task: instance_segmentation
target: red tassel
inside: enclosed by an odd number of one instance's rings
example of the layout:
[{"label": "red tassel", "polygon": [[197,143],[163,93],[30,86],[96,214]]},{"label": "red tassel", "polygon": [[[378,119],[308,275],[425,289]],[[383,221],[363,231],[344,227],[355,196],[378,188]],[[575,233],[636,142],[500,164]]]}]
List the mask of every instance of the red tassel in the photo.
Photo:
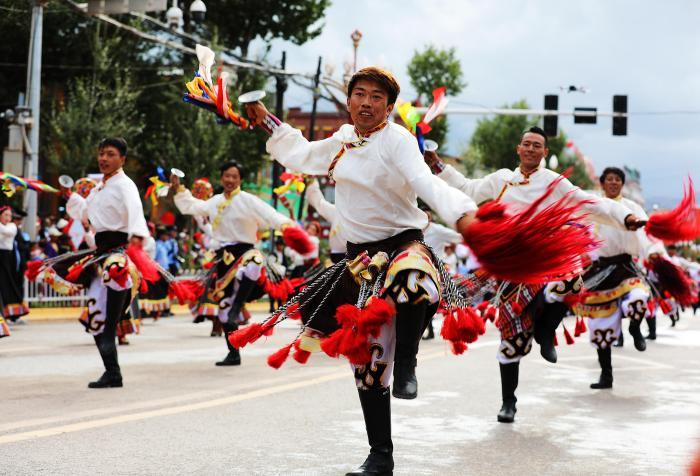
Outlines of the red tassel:
[{"label": "red tassel", "polygon": [[496,319],[498,315],[498,310],[497,308],[493,306],[489,306],[486,311],[484,318],[489,320],[493,323]]},{"label": "red tassel", "polygon": [[25,272],[25,275],[29,281],[35,281],[38,275],[41,271],[43,265],[43,261],[37,260],[27,261],[27,268]]},{"label": "red tassel", "polygon": [[569,331],[566,327],[567,326],[562,325],[562,326],[564,330],[564,334],[567,345],[571,345],[575,343],[575,341],[573,337],[571,335]]},{"label": "red tassel", "polygon": [[477,305],[476,309],[483,315],[486,310],[488,309],[490,304],[489,301],[483,301]]},{"label": "red tassel", "polygon": [[[79,263],[74,263],[70,268],[68,273],[65,278],[67,281],[75,283],[80,277],[80,276],[84,270],[83,264]],[[110,275],[111,277],[111,270]]]},{"label": "red tassel", "polygon": [[300,340],[295,341],[293,346],[294,350],[293,356],[294,360],[301,364],[306,364],[311,356],[311,352],[305,350],[300,348]]},{"label": "red tassel", "polygon": [[655,313],[656,306],[656,302],[654,298],[650,298],[647,302],[647,306],[650,317],[654,317]]},{"label": "red tassel", "polygon": [[141,246],[131,244],[126,248],[126,253],[141,275],[146,281],[153,283],[159,280],[160,274],[155,263],[143,250]]},{"label": "red tassel", "polygon": [[269,356],[267,360],[268,365],[278,370],[284,363],[287,359],[290,353],[293,344],[288,344],[290,345],[285,346]]},{"label": "red tassel", "polygon": [[235,348],[239,349],[250,343],[254,342],[260,338],[264,332],[263,325],[259,323],[253,323],[242,329],[239,329],[229,334],[228,339],[229,343]]},{"label": "red tassel", "polygon": [[522,314],[523,310],[523,308],[521,304],[518,302],[516,301],[511,304],[511,307],[514,314],[518,315]]},{"label": "red tassel", "polygon": [[140,293],[144,294],[147,293],[149,288],[147,283],[145,279],[141,279],[139,289]]},{"label": "red tassel", "polygon": [[588,331],[586,324],[585,319],[584,317],[581,317],[581,333],[584,333]]},{"label": "red tassel", "polygon": [[180,304],[192,303],[198,300],[205,291],[203,283],[199,280],[191,279],[186,279],[184,280],[175,280],[170,283],[168,293],[171,298],[176,298]]},{"label": "red tassel", "polygon": [[378,337],[381,327],[390,322],[395,313],[393,306],[383,299],[373,298],[362,311],[353,305],[344,305],[339,307],[336,312],[336,320],[341,327],[329,336],[321,340],[321,348],[328,356],[335,357],[341,355],[345,356],[352,364],[359,365],[367,364],[371,359],[371,355],[369,347],[369,336]]},{"label": "red tassel", "polygon": [[684,193],[681,202],[673,209],[669,211],[652,213],[649,218],[645,227],[647,234],[667,242],[672,243],[679,241],[690,241],[694,240],[700,236],[700,215],[696,207],[695,193],[692,179],[689,176],[687,186],[684,186]]},{"label": "red tassel", "polygon": [[664,299],[660,299],[659,304],[661,309],[664,314],[668,314],[672,311],[672,307],[670,303]]},{"label": "red tassel", "polygon": [[577,315],[576,320],[574,333],[574,337],[579,337],[581,334],[581,317]]},{"label": "red tassel", "polygon": [[558,340],[556,334],[554,336],[554,346],[558,346]]},{"label": "red tassel", "polygon": [[661,288],[676,300],[680,305],[685,307],[690,306],[697,301],[697,293],[693,292],[693,282],[685,273],[683,269],[666,259],[662,257],[650,260],[649,264],[649,268],[657,277]]},{"label": "red tassel", "polygon": [[460,355],[464,353],[467,349],[467,345],[463,342],[459,341],[455,342],[450,342],[451,346],[451,350],[454,355]]},{"label": "red tassel", "polygon": [[108,272],[110,279],[114,280],[120,287],[125,287],[127,282],[128,277],[129,275],[127,266],[121,266],[114,264],[109,267]]},{"label": "red tassel", "polygon": [[283,230],[283,238],[286,245],[302,255],[308,254],[315,250],[316,246],[310,239],[308,234],[301,228],[297,226],[292,226],[290,225]]},{"label": "red tassel", "polygon": [[549,282],[554,278],[565,279],[580,272],[582,265],[582,256],[595,249],[599,245],[587,229],[579,224],[581,217],[577,215],[584,202],[572,203],[571,193],[542,208],[544,201],[550,197],[564,176],[560,177],[552,182],[545,193],[523,211],[512,214],[506,213],[506,206],[499,201],[493,201],[481,206],[477,212],[476,219],[466,230],[465,241],[486,271],[497,278],[513,282],[538,284]]},{"label": "red tassel", "polygon": [[441,330],[441,335],[445,340],[452,341],[458,341],[459,339],[457,328],[456,310],[452,310],[445,314]]}]

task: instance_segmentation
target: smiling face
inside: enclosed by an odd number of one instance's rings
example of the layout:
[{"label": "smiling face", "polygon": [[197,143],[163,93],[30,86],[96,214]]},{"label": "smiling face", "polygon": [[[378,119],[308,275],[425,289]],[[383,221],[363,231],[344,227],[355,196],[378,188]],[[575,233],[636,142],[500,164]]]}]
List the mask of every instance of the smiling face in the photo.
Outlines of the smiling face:
[{"label": "smiling face", "polygon": [[624,184],[620,176],[614,173],[608,173],[602,182],[602,187],[607,198],[616,198],[620,195],[622,188]]},{"label": "smiling face", "polygon": [[116,172],[124,165],[127,156],[122,156],[116,147],[108,145],[101,148],[98,154],[98,166],[101,173],[106,177],[113,175]]},{"label": "smiling face", "polygon": [[531,132],[526,132],[522,137],[521,141],[516,148],[517,153],[520,159],[521,171],[532,171],[538,168],[542,159],[548,155],[549,151],[545,144],[545,138],[539,134]]},{"label": "smiling face", "polygon": [[241,181],[240,173],[237,167],[229,167],[228,169],[224,170],[221,176],[221,183],[225,194],[230,194],[235,190],[240,187]]},{"label": "smiling face", "polygon": [[363,133],[377,126],[386,121],[393,109],[394,104],[389,104],[388,93],[379,83],[372,81],[362,79],[357,81],[354,86],[350,95],[347,100],[347,106],[352,120],[359,132]]}]

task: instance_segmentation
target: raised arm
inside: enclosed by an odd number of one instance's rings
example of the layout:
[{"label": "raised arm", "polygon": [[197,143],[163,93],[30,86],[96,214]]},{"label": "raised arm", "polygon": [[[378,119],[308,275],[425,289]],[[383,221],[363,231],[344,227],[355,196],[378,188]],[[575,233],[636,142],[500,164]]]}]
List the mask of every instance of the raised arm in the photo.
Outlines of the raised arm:
[{"label": "raised arm", "polygon": [[310,205],[312,205],[324,219],[331,223],[336,221],[337,214],[335,205],[327,201],[323,195],[317,180],[314,180],[306,189],[306,196]]},{"label": "raised arm", "polygon": [[478,204],[491,200],[497,199],[503,190],[506,183],[510,178],[512,171],[506,169],[502,169],[479,179],[470,179],[466,177],[452,166],[446,164],[438,176],[452,187],[456,188],[472,198]]},{"label": "raised arm", "polygon": [[597,196],[589,192],[584,191],[572,184],[568,179],[564,178],[557,187],[556,192],[557,199],[561,197],[565,194],[570,193],[572,198],[576,201],[583,202],[583,210],[590,214],[590,220],[600,223],[613,226],[620,229],[629,229],[626,225],[626,218],[631,217],[637,218],[631,210],[620,202],[603,197]]},{"label": "raised arm", "polygon": [[416,142],[411,136],[403,136],[390,146],[395,149],[391,152],[392,157],[396,157],[397,163],[397,170],[411,186],[418,196],[428,204],[450,227],[457,227],[458,220],[469,213],[475,212],[477,208],[475,202],[467,195],[456,188],[451,187],[444,181],[433,175],[430,169],[423,159]]},{"label": "raised arm", "polygon": [[300,130],[294,128],[287,124],[283,123],[273,129],[272,136],[267,140],[266,150],[273,158],[289,169],[311,175],[323,175],[327,173],[332,160],[343,146],[337,131],[333,136],[322,140],[310,142],[302,135]]},{"label": "raised arm", "polygon": [[255,216],[260,227],[280,229],[285,225],[291,225],[295,223],[288,217],[278,212],[271,206],[259,198],[253,195],[249,195],[250,201],[249,205],[251,211]]},{"label": "raised arm", "polygon": [[67,201],[66,206],[66,213],[73,219],[78,221],[82,223],[87,223],[88,218],[87,213],[87,204],[86,200],[82,196],[77,193],[71,193],[71,194]]}]

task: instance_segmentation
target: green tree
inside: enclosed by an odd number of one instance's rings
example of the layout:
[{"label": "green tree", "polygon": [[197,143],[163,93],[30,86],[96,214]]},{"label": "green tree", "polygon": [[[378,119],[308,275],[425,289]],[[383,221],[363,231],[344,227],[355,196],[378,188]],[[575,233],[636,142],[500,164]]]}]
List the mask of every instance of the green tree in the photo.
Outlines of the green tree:
[{"label": "green tree", "polygon": [[207,18],[206,23],[211,30],[220,32],[222,44],[231,49],[239,48],[244,59],[248,56],[250,43],[257,37],[268,43],[274,39],[284,39],[300,45],[320,35],[324,26],[322,20],[331,0],[228,0],[224,2],[207,2]]},{"label": "green tree", "polygon": [[91,76],[78,77],[70,81],[65,97],[55,101],[49,117],[45,116],[44,125],[48,131],[48,146],[46,150],[50,165],[55,172],[68,173],[77,177],[83,177],[88,171],[96,169],[95,156],[95,149],[100,140],[107,136],[124,136],[131,144],[144,127],[143,115],[137,111],[137,100],[140,92],[134,90],[134,86],[128,66],[120,64],[114,52],[123,47],[120,38],[102,39],[97,30],[94,35],[93,48],[94,67]]},{"label": "green tree", "polygon": [[[463,75],[460,62],[456,57],[456,48],[440,49],[428,44],[421,52],[416,50],[407,67],[407,72],[411,84],[419,95],[419,99],[427,104],[432,101],[432,92],[435,88],[444,86],[448,95],[457,96],[467,85],[463,80]],[[445,117],[439,117],[431,122],[431,132],[425,136],[441,144],[444,144],[448,131],[448,124]]]}]

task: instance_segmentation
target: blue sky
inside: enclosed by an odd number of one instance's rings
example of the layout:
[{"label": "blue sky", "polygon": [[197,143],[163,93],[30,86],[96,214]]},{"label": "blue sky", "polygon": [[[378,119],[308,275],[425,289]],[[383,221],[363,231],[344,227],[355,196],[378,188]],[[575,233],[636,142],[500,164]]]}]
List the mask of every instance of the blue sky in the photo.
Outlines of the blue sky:
[{"label": "blue sky", "polygon": [[[282,49],[287,51],[288,69],[314,71],[318,55],[335,65],[336,77],[341,75],[344,62],[352,59],[351,32],[357,28],[363,33],[359,54],[359,66],[377,64],[392,70],[400,80],[403,99],[415,98],[406,73],[406,65],[415,51],[427,44],[456,48],[468,86],[450,105],[457,106],[482,105],[496,107],[525,98],[533,108],[542,108],[544,93],[559,93],[561,111],[581,106],[611,111],[613,94],[628,94],[630,113],[627,137],[613,137],[610,118],[599,118],[597,125],[574,125],[572,118],[559,118],[559,126],[594,163],[598,172],[608,165],[627,165],[641,170],[643,187],[648,203],[680,198],[682,181],[689,173],[700,188],[700,30],[696,23],[700,15],[700,2],[689,0],[650,1],[602,0],[577,1],[475,0],[385,1],[357,0],[336,0],[327,12],[324,30],[320,37],[301,46],[275,40],[269,59],[277,59]],[[450,116],[449,153],[459,153],[468,142],[478,118],[474,116]],[[285,98],[287,106],[310,107],[310,92],[292,86]],[[557,88],[570,84],[583,85],[591,89],[587,94],[566,94]],[[696,114],[638,114],[664,111],[696,111]]]}]

